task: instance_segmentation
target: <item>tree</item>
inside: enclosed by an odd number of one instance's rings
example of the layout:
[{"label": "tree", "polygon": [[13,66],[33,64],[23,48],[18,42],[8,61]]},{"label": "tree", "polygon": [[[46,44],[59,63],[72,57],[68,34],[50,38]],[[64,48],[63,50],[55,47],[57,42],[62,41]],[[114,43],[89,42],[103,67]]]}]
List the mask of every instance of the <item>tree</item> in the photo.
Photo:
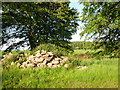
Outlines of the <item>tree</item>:
[{"label": "tree", "polygon": [[12,38],[22,38],[22,40],[16,43],[13,41],[12,45],[11,45],[5,50],[11,50],[14,48],[18,48],[22,45],[26,44],[30,46],[30,49],[34,49],[37,46],[42,43],[52,43],[60,46],[65,48],[69,48],[68,45],[70,38],[71,40],[71,35],[76,32],[76,27],[78,26],[77,22],[78,14],[76,10],[72,8],[72,10],[69,6],[69,2],[63,2],[59,3],[55,2],[27,2],[26,4],[26,2],[8,3],[7,4],[6,2],[2,4],[3,13],[2,11],[2,23],[3,21],[2,32],[3,35],[2,40],[2,44],[9,43],[8,41]]},{"label": "tree", "polygon": [[117,2],[81,2],[84,6],[83,10],[82,17],[81,21],[83,22],[85,27],[83,32],[80,33],[80,35],[81,37],[86,34],[86,38],[88,39],[93,38],[93,39],[95,43],[95,47],[93,48],[97,49],[100,48],[104,49],[103,51],[104,53],[107,52],[112,55],[117,56],[119,55],[120,49],[120,30],[119,23],[120,19],[119,14],[120,10],[119,7],[120,9],[120,4]]}]

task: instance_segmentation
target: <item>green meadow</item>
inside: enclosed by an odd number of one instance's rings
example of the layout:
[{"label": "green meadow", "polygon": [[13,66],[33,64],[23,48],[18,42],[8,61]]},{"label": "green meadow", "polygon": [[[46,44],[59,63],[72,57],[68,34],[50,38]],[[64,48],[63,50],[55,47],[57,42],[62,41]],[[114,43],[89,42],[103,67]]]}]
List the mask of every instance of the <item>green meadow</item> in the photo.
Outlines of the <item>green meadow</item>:
[{"label": "green meadow", "polygon": [[[107,57],[98,58],[92,57],[94,58],[84,58],[76,57],[73,55],[78,54],[83,54],[91,50],[75,50],[73,54],[70,54],[68,55],[69,59],[66,63],[70,64],[72,65],[68,68],[64,68],[63,66],[55,68],[30,68],[22,69],[18,67],[15,65],[7,67],[3,67],[2,74],[2,88],[117,88],[118,86],[118,58],[105,58]],[[87,66],[88,68],[81,70],[77,69],[76,66]]]},{"label": "green meadow", "polygon": [[120,17],[119,19],[120,4],[117,2],[120,0],[108,0],[103,2],[87,0],[86,2],[79,0],[77,2],[73,2],[73,0],[64,1],[58,0],[50,0],[50,2],[45,2],[41,0],[41,2],[3,2],[1,6],[2,6],[0,11],[1,17],[1,24],[0,43],[1,41],[0,48],[0,88],[6,89],[11,88],[11,89],[18,88],[63,88],[96,88],[96,90],[99,88],[118,88],[118,62],[120,58],[120,30],[119,23]]}]

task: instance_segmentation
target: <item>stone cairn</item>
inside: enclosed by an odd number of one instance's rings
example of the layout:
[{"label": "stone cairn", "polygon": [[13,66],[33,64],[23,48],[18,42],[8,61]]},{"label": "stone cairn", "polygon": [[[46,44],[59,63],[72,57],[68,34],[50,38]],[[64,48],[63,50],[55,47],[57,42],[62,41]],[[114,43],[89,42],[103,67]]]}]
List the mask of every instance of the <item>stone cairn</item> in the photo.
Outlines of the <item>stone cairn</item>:
[{"label": "stone cairn", "polygon": [[46,67],[50,68],[59,67],[63,65],[66,60],[67,62],[68,58],[69,57],[62,57],[64,56],[59,57],[55,56],[52,52],[47,52],[43,50],[35,52],[35,54],[34,55],[30,55],[27,59],[28,60],[22,63],[23,64],[17,63],[18,68],[19,67],[27,68],[30,67],[40,67],[41,68]]}]

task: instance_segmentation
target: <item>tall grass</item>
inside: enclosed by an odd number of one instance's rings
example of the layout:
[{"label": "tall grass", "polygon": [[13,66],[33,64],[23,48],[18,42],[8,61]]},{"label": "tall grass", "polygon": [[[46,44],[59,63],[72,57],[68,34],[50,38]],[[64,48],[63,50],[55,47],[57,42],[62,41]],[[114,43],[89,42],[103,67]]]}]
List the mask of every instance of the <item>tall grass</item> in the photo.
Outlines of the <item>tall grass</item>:
[{"label": "tall grass", "polygon": [[[69,61],[65,63],[72,63],[73,65],[74,66],[67,69],[63,67],[54,68],[50,69],[46,68],[33,68],[21,69],[15,66],[16,65],[9,67],[4,67],[2,75],[2,82],[3,88],[117,88],[118,86],[118,59],[116,58],[102,58],[101,60],[93,58],[89,59],[84,59],[76,58],[72,56],[67,56],[69,57]],[[79,70],[75,67],[79,65],[83,65],[88,66],[88,68],[83,70]]]}]

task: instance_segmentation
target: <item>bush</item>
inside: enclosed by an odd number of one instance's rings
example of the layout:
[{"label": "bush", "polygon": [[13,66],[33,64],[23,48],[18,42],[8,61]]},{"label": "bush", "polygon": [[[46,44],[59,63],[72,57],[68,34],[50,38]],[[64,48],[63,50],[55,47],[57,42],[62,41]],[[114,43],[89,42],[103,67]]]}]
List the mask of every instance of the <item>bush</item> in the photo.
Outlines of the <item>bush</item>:
[{"label": "bush", "polygon": [[68,61],[65,63],[72,64],[73,67],[80,66],[89,66],[95,64],[97,64],[101,61],[99,59],[93,58],[89,59],[85,58],[81,58],[72,56],[70,56]]},{"label": "bush", "polygon": [[60,56],[64,56],[68,55],[68,54],[73,52],[74,51],[69,49],[63,48],[62,47],[52,44],[40,44],[39,46],[35,48],[32,52],[32,54],[37,51],[40,50],[46,50],[48,52],[53,52],[55,55]]},{"label": "bush", "polygon": [[120,49],[116,49],[118,50],[114,50],[111,54],[110,57],[115,57],[120,58]]}]

